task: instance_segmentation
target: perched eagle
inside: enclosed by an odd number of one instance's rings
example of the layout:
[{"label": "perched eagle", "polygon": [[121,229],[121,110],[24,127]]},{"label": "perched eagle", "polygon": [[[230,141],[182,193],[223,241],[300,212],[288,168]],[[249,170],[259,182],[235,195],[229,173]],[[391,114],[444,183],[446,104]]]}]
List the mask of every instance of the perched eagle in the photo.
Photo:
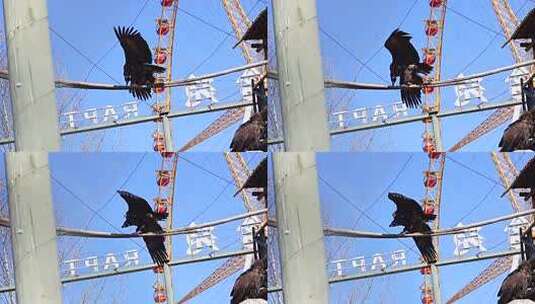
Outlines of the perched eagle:
[{"label": "perched eagle", "polygon": [[516,150],[531,150],[535,151],[535,96],[533,88],[523,87],[523,94],[525,99],[524,108],[528,110],[523,113],[520,117],[506,128],[502,137],[499,143],[500,151],[503,152],[512,152]]},{"label": "perched eagle", "polygon": [[[384,46],[388,49],[392,57],[392,62],[390,66],[390,77],[393,85],[395,85],[398,76],[400,79],[400,85],[422,85],[424,81],[422,74],[427,75],[432,71],[433,67],[425,63],[420,63],[420,58],[416,49],[410,42],[412,37],[407,33],[397,29],[395,29],[386,41]],[[401,98],[404,104],[410,108],[417,108],[421,103],[421,88],[401,88]]]},{"label": "perched eagle", "polygon": [[248,121],[239,126],[235,133],[230,146],[231,152],[260,151],[267,151],[267,107],[258,112],[254,113]]},{"label": "perched eagle", "polygon": [[512,189],[530,189],[529,192],[521,192],[518,194],[526,200],[526,201],[535,195],[535,157],[528,161],[528,162],[520,172],[513,182],[509,187],[501,196],[503,197],[506,193]]},{"label": "perched eagle", "polygon": [[244,189],[251,188],[262,188],[262,190],[251,193],[259,200],[266,197],[267,185],[267,158],[266,156],[254,170],[239,190],[235,193],[234,197],[235,196]]},{"label": "perched eagle", "polygon": [[142,37],[140,33],[132,27],[114,27],[115,33],[125,53],[125,63],[123,68],[123,72],[126,84],[132,87],[128,90],[137,98],[143,100],[149,99],[151,96],[151,89],[155,82],[154,73],[163,73],[165,68],[152,64],[152,53],[147,43]]},{"label": "perched eagle", "polygon": [[264,232],[265,231],[261,230],[254,236],[255,248],[258,248],[258,254],[257,258],[253,263],[250,268],[240,275],[236,280],[230,295],[231,297],[230,304],[238,304],[248,299],[262,299],[267,300],[267,245]]},{"label": "perched eagle", "polygon": [[[389,227],[402,226],[404,227],[402,233],[422,233],[431,232],[430,227],[425,223],[435,219],[437,215],[428,215],[424,213],[422,208],[416,201],[401,194],[390,192],[387,197],[395,203],[397,208],[393,215],[393,220]],[[413,237],[417,247],[421,253],[424,260],[428,263],[435,263],[437,260],[437,254],[433,244],[431,236],[423,236],[421,237]]]},{"label": "perched eagle", "polygon": [[[128,205],[128,210],[125,215],[126,219],[121,228],[124,228],[130,226],[136,226],[136,232],[141,233],[162,233],[164,232],[158,221],[163,220],[167,218],[167,214],[159,214],[154,212],[146,200],[128,192],[119,190],[118,193],[124,199]],[[146,244],[148,250],[153,261],[160,266],[169,261],[164,243],[166,237],[162,236],[147,236],[142,238]]]},{"label": "perched eagle", "polygon": [[520,264],[517,269],[516,269],[507,276],[502,283],[497,295],[499,297],[498,304],[505,304],[515,300],[526,299],[535,300],[535,279],[534,275],[535,263],[535,257],[531,255],[533,252],[533,241],[530,234],[529,236],[523,235],[521,238],[523,244],[526,249],[526,253],[527,259]]}]

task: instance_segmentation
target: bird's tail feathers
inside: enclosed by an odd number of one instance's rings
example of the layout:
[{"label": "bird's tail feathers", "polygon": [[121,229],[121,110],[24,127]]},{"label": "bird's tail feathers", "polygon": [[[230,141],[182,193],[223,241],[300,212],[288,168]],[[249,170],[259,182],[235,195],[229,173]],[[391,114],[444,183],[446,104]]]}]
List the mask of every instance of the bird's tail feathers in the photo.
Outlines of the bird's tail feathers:
[{"label": "bird's tail feathers", "polygon": [[162,73],[166,71],[166,68],[156,65],[146,63],[148,64],[143,65],[148,68],[154,73]]},{"label": "bird's tail feathers", "polygon": [[164,212],[166,213],[154,213],[155,219],[158,221],[162,221],[167,219],[169,214],[167,213],[169,212]]},{"label": "bird's tail feathers", "polygon": [[419,72],[427,75],[428,74],[433,70],[433,67],[430,65],[426,63],[420,63],[419,62],[418,67]]},{"label": "bird's tail feathers", "polygon": [[427,223],[427,221],[431,221],[435,220],[437,216],[434,214],[426,214],[424,215],[424,219]]}]

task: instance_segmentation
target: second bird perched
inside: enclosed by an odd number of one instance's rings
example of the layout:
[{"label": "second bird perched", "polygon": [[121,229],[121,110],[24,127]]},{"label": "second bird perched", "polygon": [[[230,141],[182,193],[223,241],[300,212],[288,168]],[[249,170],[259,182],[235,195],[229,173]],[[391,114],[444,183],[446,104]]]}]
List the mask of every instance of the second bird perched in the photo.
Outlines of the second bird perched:
[{"label": "second bird perched", "polygon": [[505,278],[498,292],[498,304],[505,304],[515,300],[526,299],[535,300],[535,277],[534,273],[535,267],[535,247],[531,235],[522,234],[521,241],[525,248],[526,256],[526,260],[521,263],[518,267]]},{"label": "second bird perched", "polygon": [[125,63],[123,68],[123,72],[126,84],[131,86],[130,91],[134,97],[143,100],[151,98],[151,90],[155,83],[155,78],[154,73],[163,73],[165,68],[152,64],[152,54],[148,45],[139,32],[132,27],[115,27],[114,30],[117,37],[124,51],[125,57]]},{"label": "second bird perched", "polygon": [[[420,63],[420,58],[417,51],[410,41],[412,37],[407,33],[397,29],[395,29],[386,41],[384,46],[388,49],[392,56],[392,62],[390,66],[390,74],[392,85],[395,85],[397,78],[400,77],[400,85],[422,85],[424,81],[422,74],[427,75],[432,71],[433,67],[425,63]],[[401,88],[401,98],[404,104],[410,108],[417,108],[421,103],[421,88]]]}]

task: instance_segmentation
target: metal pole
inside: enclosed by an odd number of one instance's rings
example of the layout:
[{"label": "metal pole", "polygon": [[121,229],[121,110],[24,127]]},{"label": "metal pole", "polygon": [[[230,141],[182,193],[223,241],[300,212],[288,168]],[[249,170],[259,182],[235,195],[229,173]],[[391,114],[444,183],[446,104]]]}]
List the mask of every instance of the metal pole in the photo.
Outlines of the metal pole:
[{"label": "metal pole", "polygon": [[444,151],[442,142],[441,133],[441,124],[439,116],[436,114],[432,114],[432,118],[433,134],[437,151],[443,152]]},{"label": "metal pole", "polygon": [[439,268],[435,265],[434,264],[430,266],[431,268],[431,273],[433,289],[433,295],[434,303],[438,304],[442,304],[441,297],[440,279]]},{"label": "metal pole", "polygon": [[296,303],[321,304],[328,303],[328,282],[326,268],[326,261],[320,212],[317,174],[316,169],[315,154],[311,152],[288,152],[273,154],[275,181],[275,192],[277,220],[279,224],[279,244],[282,273],[283,291],[285,302],[291,304]]},{"label": "metal pole", "polygon": [[3,0],[4,8],[5,29],[8,53],[8,63],[10,79],[10,91],[13,108],[13,115],[15,139],[15,147],[17,151],[55,151],[60,149],[60,142],[58,117],[57,113],[52,59],[49,32],[47,5],[45,0]]},{"label": "metal pole", "polygon": [[286,151],[328,151],[330,147],[327,112],[325,105],[324,86],[324,81],[319,43],[318,26],[315,0],[272,0],[279,81],[285,147]]},{"label": "metal pole", "polygon": [[11,224],[11,232],[17,303],[22,304],[31,304],[35,303],[50,304],[63,303],[60,290],[61,285],[59,272],[54,213],[52,206],[52,198],[48,162],[48,154],[44,152],[10,152],[5,155],[5,163]]},{"label": "metal pole", "polygon": [[[167,115],[162,115],[162,123],[164,135],[165,143],[165,149],[168,153],[174,151],[174,146],[172,136],[170,121]],[[174,295],[173,288],[172,273],[169,264],[164,264],[163,268],[164,272],[163,272],[165,284],[166,289],[167,303],[174,303]],[[167,236],[166,241],[167,253],[170,259],[172,259],[172,236]]]},{"label": "metal pole", "polygon": [[172,152],[174,151],[174,147],[171,128],[170,121],[167,115],[163,115],[165,116],[162,116],[162,122],[164,134],[165,144],[165,150],[168,152]]}]

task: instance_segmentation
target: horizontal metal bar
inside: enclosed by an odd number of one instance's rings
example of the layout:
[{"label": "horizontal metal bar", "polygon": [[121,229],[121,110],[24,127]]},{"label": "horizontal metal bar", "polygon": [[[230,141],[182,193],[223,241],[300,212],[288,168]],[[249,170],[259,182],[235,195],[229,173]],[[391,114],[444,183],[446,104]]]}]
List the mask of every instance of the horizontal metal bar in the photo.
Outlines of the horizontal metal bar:
[{"label": "horizontal metal bar", "polygon": [[[421,264],[411,265],[376,271],[372,271],[348,276],[331,278],[328,283],[332,284],[355,280],[365,279],[375,277],[418,270],[429,265],[430,264],[422,263]],[[465,263],[475,262],[483,260],[492,259],[508,256],[520,254],[520,250],[509,251],[494,253],[484,253],[474,256],[463,258],[456,258],[440,261],[434,264],[436,266],[446,266]],[[279,292],[283,290],[279,285],[268,289],[268,292]]]},{"label": "horizontal metal bar", "polygon": [[[76,282],[95,279],[138,272],[152,270],[157,264],[148,264],[150,265],[145,265],[133,267],[125,269],[114,270],[92,274],[82,275],[74,277],[67,277],[62,279],[61,281],[63,284]],[[175,260],[168,263],[170,267],[194,263],[216,260],[245,255],[254,253],[252,250],[243,250],[239,251],[221,254],[214,254],[209,256],[205,256],[194,258]],[[15,286],[0,287],[0,293],[10,292],[15,291]]]},{"label": "horizontal metal bar", "polygon": [[[175,80],[163,83],[163,87],[172,87],[187,86],[206,79],[214,78],[250,69],[266,65],[268,61],[261,61],[216,72],[197,77]],[[117,85],[101,83],[94,83],[57,79],[55,83],[56,88],[68,88],[85,89],[108,90],[127,90],[131,89],[131,86],[125,85]],[[8,70],[0,70],[0,78],[3,79],[9,80]]]},{"label": "horizontal metal bar", "polygon": [[[384,122],[365,124],[353,127],[333,129],[329,132],[331,136],[373,129],[383,128],[403,124],[411,123],[425,120],[426,119],[431,119],[434,114],[429,114],[427,113],[398,119]],[[521,101],[508,101],[500,103],[484,104],[468,108],[450,110],[437,113],[436,116],[440,118],[455,116],[479,112],[520,105]],[[283,143],[283,139],[278,138],[276,139],[268,140],[268,144],[271,145],[279,144]]]},{"label": "horizontal metal bar", "polygon": [[[535,60],[531,60],[502,67],[479,73],[466,76],[433,82],[426,83],[422,85],[409,85],[393,86],[380,84],[366,83],[362,83],[345,81],[328,79],[324,80],[325,88],[339,88],[346,89],[369,90],[398,90],[402,88],[411,88],[434,87],[440,87],[455,86],[461,84],[469,83],[475,79],[481,78],[527,66],[535,65]],[[268,72],[268,77],[271,79],[278,80],[278,71],[272,70]]]},{"label": "horizontal metal bar", "polygon": [[[162,117],[158,115],[152,115],[150,116],[145,116],[122,121],[113,122],[92,126],[82,127],[74,129],[66,129],[60,130],[60,135],[64,136],[87,132],[91,132],[101,130],[121,127],[143,123],[154,122]],[[235,103],[217,104],[193,110],[186,110],[174,112],[167,114],[167,118],[174,118],[195,115],[213,112],[225,111],[225,110],[249,106],[254,104],[251,102],[239,102]],[[6,138],[0,139],[0,145],[10,144],[14,143],[14,139],[10,137],[11,138]]]},{"label": "horizontal metal bar", "polygon": [[473,229],[520,217],[521,217],[535,213],[535,209],[531,209],[524,211],[506,215],[466,225],[434,231],[427,233],[422,233],[386,234],[364,231],[360,231],[348,229],[334,228],[324,227],[323,232],[326,237],[338,237],[361,238],[389,239],[404,238],[409,238],[421,236],[443,236],[463,233]]}]

